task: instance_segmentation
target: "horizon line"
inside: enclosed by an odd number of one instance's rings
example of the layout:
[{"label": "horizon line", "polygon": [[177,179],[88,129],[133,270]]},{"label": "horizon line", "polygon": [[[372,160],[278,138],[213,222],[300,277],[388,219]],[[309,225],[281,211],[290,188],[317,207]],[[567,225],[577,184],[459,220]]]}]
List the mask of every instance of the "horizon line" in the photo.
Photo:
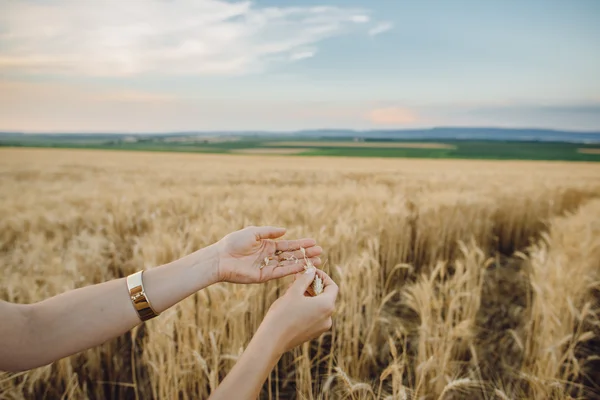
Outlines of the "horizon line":
[{"label": "horizon line", "polygon": [[155,136],[159,135],[178,134],[233,134],[239,133],[290,134],[308,132],[328,132],[343,131],[359,133],[378,132],[426,131],[446,129],[460,129],[469,130],[484,129],[510,131],[520,131],[524,130],[566,133],[581,134],[600,134],[600,128],[596,130],[582,130],[566,129],[531,127],[510,127],[488,126],[454,126],[450,125],[446,126],[438,126],[414,128],[393,128],[383,129],[373,128],[365,129],[343,128],[329,128],[295,129],[291,130],[281,129],[249,129],[245,130],[235,129],[205,130],[185,130],[153,131],[93,131],[89,130],[73,131],[34,131],[0,130],[0,134],[35,135],[151,135]]}]

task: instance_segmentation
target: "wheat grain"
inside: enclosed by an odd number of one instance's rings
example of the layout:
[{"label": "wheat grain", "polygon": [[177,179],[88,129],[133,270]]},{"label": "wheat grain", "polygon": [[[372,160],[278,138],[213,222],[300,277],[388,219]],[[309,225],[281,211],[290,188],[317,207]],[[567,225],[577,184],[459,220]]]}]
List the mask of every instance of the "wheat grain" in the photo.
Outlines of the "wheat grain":
[{"label": "wheat grain", "polygon": [[[315,277],[308,290],[309,294],[314,297],[322,293],[324,288],[323,287],[323,282],[321,278],[315,273]],[[306,257],[306,253],[305,249],[301,247],[301,251],[304,258],[305,264],[304,269],[307,270],[311,268],[315,268],[314,264]]]}]

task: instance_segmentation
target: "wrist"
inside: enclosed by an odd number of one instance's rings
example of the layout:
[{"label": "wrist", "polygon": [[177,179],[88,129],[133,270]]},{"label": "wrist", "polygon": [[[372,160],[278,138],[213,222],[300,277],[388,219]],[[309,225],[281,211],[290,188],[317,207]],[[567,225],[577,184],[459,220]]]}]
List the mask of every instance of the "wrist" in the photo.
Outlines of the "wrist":
[{"label": "wrist", "polygon": [[269,360],[272,365],[275,365],[285,352],[286,350],[280,339],[281,336],[278,335],[268,329],[263,329],[262,323],[249,344],[249,345],[260,350],[260,353]]},{"label": "wrist", "polygon": [[203,276],[205,281],[206,286],[222,281],[219,270],[219,254],[216,243],[197,251],[194,255],[195,256],[194,269],[196,269],[196,276]]},{"label": "wrist", "polygon": [[278,360],[287,350],[287,341],[285,340],[286,336],[285,332],[283,332],[280,324],[273,323],[272,324],[268,314],[267,314],[257,330],[252,340],[262,343],[262,347],[264,347],[268,350],[270,355]]}]

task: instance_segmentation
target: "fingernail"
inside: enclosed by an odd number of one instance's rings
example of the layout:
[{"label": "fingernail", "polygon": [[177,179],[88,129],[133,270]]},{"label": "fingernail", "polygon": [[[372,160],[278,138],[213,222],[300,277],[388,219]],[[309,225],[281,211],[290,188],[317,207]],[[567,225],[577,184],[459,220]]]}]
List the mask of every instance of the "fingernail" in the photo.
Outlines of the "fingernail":
[{"label": "fingernail", "polygon": [[313,267],[309,267],[311,268],[306,269],[304,273],[306,274],[310,274],[315,272],[315,268]]}]

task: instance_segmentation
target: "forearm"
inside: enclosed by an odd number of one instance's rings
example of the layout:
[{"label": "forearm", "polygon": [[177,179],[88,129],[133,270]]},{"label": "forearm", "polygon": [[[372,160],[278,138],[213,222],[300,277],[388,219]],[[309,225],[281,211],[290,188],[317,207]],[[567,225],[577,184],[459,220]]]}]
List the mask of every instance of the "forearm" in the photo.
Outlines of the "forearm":
[{"label": "forearm", "polygon": [[263,323],[236,364],[233,368],[210,397],[210,400],[245,399],[256,399],[258,396],[262,387],[268,376],[277,363],[283,353],[278,347],[278,343],[270,333]]},{"label": "forearm", "polygon": [[[1,329],[4,337],[0,354],[3,361],[0,369],[28,369],[43,365],[64,357],[103,343],[126,332],[139,324],[140,320],[130,300],[125,278],[70,291],[35,304],[17,306],[21,312],[12,327]],[[143,277],[145,291],[154,309],[160,313],[195,292],[217,281],[217,255],[213,247],[208,247],[171,263],[145,271]]]}]

